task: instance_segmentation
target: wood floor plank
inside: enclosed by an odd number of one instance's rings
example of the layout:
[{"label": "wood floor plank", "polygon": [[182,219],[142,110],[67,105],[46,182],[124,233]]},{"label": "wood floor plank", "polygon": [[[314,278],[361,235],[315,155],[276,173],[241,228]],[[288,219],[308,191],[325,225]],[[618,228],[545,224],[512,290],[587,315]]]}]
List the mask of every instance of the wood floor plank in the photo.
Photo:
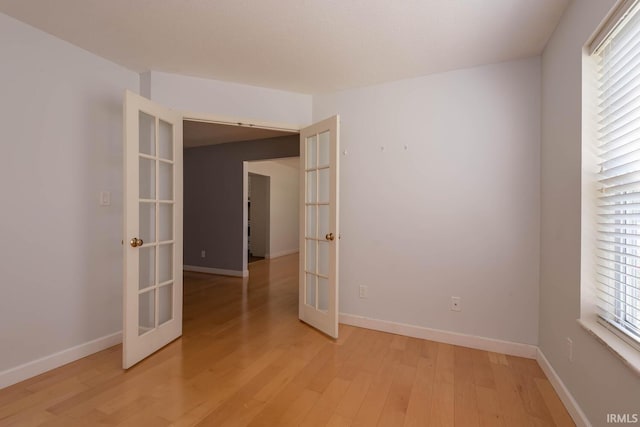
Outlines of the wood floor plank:
[{"label": "wood floor plank", "polygon": [[375,375],[375,374],[379,373],[384,364],[385,363],[391,360],[389,354],[391,351],[390,345],[393,338],[393,334],[381,333],[376,333],[374,341],[371,347],[371,350],[362,362],[362,369],[365,371]]},{"label": "wood floor plank", "polygon": [[[404,422],[416,373],[416,367],[400,364],[396,369],[394,375],[388,394],[377,425],[380,426],[402,426]],[[405,352],[407,347],[405,345]]]},{"label": "wood floor plank", "polygon": [[426,340],[422,340],[421,339],[422,343],[420,351],[420,356],[426,359],[431,360],[435,363],[437,358],[438,350],[438,343],[434,341]]},{"label": "wood floor plank", "polygon": [[30,409],[32,410],[17,412],[0,420],[0,425],[4,427],[34,426],[38,426],[48,422],[57,421],[57,417],[42,409]]},{"label": "wood floor plank", "polygon": [[419,427],[429,425],[430,417],[430,411],[432,403],[433,388],[435,373],[435,364],[433,360],[424,357],[420,357],[417,367],[415,380],[407,407],[407,411],[404,422],[404,425],[408,427]]},{"label": "wood floor plank", "polygon": [[441,427],[455,425],[455,413],[454,400],[455,396],[454,383],[454,346],[447,344],[439,343],[434,377],[433,396],[431,403],[430,414],[430,425]]},{"label": "wood floor plank", "polygon": [[229,419],[251,407],[255,409],[257,401],[253,397],[285,368],[279,360],[274,360],[274,362],[268,365],[251,377],[251,379],[240,387],[235,387],[236,391],[228,395],[226,393],[220,396],[220,404],[202,420],[197,424],[202,426],[213,425],[221,425],[229,421]]},{"label": "wood floor plank", "polygon": [[304,419],[302,425],[310,427],[321,426],[325,426],[330,420],[340,402],[342,397],[348,388],[350,383],[342,378],[334,377],[315,404]]},{"label": "wood floor plank", "polygon": [[[363,335],[356,333],[352,333],[347,340],[340,344],[336,343],[336,345],[332,346],[332,351],[329,357],[321,368],[316,374],[308,386],[312,390],[322,393],[334,377],[338,376],[345,371],[345,366],[356,356],[358,347]],[[351,380],[348,375],[342,375],[343,379]]]},{"label": "wood floor plank", "polygon": [[476,391],[476,385],[474,380],[473,363],[473,351],[467,348],[456,346],[454,349],[454,413],[455,425],[469,427],[479,427],[478,407]]},{"label": "wood floor plank", "polygon": [[535,376],[536,370],[534,365],[538,364],[534,361],[518,357],[508,356],[509,365],[513,368],[512,370],[521,399],[524,405],[525,410],[532,421],[538,425],[554,425],[553,419],[541,394],[535,382]]},{"label": "wood floor plank", "polygon": [[558,396],[553,389],[552,385],[550,383],[546,378],[535,378],[534,382],[541,394],[556,426],[561,427],[566,427],[575,426],[575,424]]},{"label": "wood floor plank", "polygon": [[334,414],[326,425],[328,427],[348,427],[351,425],[349,420],[338,414]]},{"label": "wood floor plank", "polygon": [[321,397],[319,393],[308,389],[303,389],[297,399],[291,402],[290,406],[286,410],[282,417],[278,419],[278,421],[276,425],[285,427],[292,426],[300,426],[303,420]]},{"label": "wood floor plank", "polygon": [[371,348],[374,342],[374,339],[367,329],[359,329],[351,333],[349,351],[351,353],[350,357],[345,359],[338,370],[337,375],[342,378],[350,381],[354,380],[357,375],[361,371],[362,365],[366,359]]},{"label": "wood floor plank", "polygon": [[473,374],[473,380],[476,385],[491,389],[495,389],[495,382],[491,368],[491,361],[490,363],[488,352],[474,349],[470,349],[472,354]]},{"label": "wood floor plank", "polygon": [[475,387],[477,402],[478,417],[479,425],[482,427],[508,427],[500,410],[500,407],[498,399],[498,394],[496,389],[476,384]]},{"label": "wood floor plank", "polygon": [[517,384],[514,378],[514,374],[508,366],[496,359],[497,363],[492,363],[492,369],[496,383],[496,389],[500,406],[500,412],[504,417],[506,426],[531,426],[532,422],[527,415],[525,410],[523,401],[521,399]]},{"label": "wood floor plank", "polygon": [[360,372],[351,382],[346,392],[336,410],[337,414],[341,415],[344,419],[351,420],[354,418],[361,406],[366,394],[368,391],[372,381],[372,375],[366,372]]},{"label": "wood floor plank", "polygon": [[52,384],[48,387],[37,392],[29,394],[13,401],[6,402],[0,409],[0,421],[19,412],[44,409],[50,404],[55,404],[77,394],[84,392],[87,388],[74,377],[70,377],[61,380],[60,382]]},{"label": "wood floor plank", "polygon": [[402,355],[401,363],[412,367],[417,368],[418,362],[421,354],[422,344],[423,340],[411,337],[408,337],[406,344],[405,349]]},{"label": "wood floor plank", "polygon": [[[260,412],[254,417],[248,425],[252,427],[270,427],[268,426],[278,425],[279,420],[290,410],[292,403],[296,401],[306,390],[304,386],[296,382],[292,381],[279,393],[274,398],[267,402]],[[318,394],[315,392],[314,396]]]},{"label": "wood floor plank", "polygon": [[[390,388],[392,383],[395,371],[395,366],[390,363],[385,363],[385,361],[390,360],[392,355],[390,345],[392,340],[386,339],[387,344],[385,356],[380,362],[378,370],[370,385],[363,401],[351,424],[354,426],[371,426],[376,425],[379,419]],[[377,359],[376,355],[372,354],[372,359]]]},{"label": "wood floor plank", "polygon": [[116,346],[7,388],[0,390],[0,426],[82,427],[91,426],[281,426],[317,425],[342,426],[373,426],[377,425],[489,427],[536,426],[572,426],[573,422],[536,361],[343,325],[339,325],[340,338],[334,341],[298,320],[297,255],[251,263],[249,278],[233,278],[197,273],[185,273],[183,336],[127,371],[121,369],[121,345]]}]

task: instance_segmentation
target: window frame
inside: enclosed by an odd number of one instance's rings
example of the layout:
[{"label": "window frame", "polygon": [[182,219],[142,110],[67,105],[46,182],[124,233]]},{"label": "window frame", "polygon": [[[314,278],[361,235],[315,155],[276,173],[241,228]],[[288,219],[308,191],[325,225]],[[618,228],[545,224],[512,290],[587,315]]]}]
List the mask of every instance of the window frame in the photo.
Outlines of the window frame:
[{"label": "window frame", "polygon": [[[598,146],[598,98],[599,94],[597,58],[593,55],[598,55],[600,50],[607,44],[608,39],[618,34],[627,18],[640,11],[640,0],[622,0],[608,15],[583,49],[582,64],[582,190],[581,203],[582,207],[581,218],[581,311],[578,323],[599,341],[607,347],[640,376],[640,335],[637,340],[631,335],[634,331],[622,328],[610,320],[602,317],[597,303],[599,291],[596,278],[598,274],[598,224],[600,216],[598,210],[598,194],[602,186],[598,181],[600,178],[600,156]],[[616,254],[609,262],[622,262],[623,257]]]}]

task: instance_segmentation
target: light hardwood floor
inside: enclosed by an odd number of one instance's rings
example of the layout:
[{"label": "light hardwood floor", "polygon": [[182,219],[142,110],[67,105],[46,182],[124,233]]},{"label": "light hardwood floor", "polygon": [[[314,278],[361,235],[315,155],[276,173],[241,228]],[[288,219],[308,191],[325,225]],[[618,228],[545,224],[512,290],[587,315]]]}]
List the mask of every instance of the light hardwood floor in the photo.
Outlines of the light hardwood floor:
[{"label": "light hardwood floor", "polygon": [[250,266],[250,280],[194,273],[185,273],[184,336],[126,372],[121,369],[121,347],[117,346],[0,391],[0,426],[166,426],[290,426],[492,426],[570,426],[574,424],[536,361],[341,325],[339,339],[336,343],[297,320],[297,254],[272,260],[259,261]]}]

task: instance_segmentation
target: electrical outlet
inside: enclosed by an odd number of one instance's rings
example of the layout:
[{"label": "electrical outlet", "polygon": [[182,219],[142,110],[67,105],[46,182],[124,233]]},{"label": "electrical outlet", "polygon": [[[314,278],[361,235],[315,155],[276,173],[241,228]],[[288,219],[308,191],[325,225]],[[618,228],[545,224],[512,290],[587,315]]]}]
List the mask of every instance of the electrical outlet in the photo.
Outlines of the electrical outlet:
[{"label": "electrical outlet", "polygon": [[206,252],[203,248],[203,250],[201,250],[201,258],[206,258]]},{"label": "electrical outlet", "polygon": [[367,298],[368,296],[368,287],[364,285],[360,285],[359,288],[359,297],[362,298]]},{"label": "electrical outlet", "polygon": [[567,337],[566,339],[567,345],[567,356],[569,361],[572,362],[573,362],[573,342],[571,338]]},{"label": "electrical outlet", "polygon": [[451,311],[455,311],[459,312],[462,311],[461,302],[461,297],[451,297],[450,308]]}]

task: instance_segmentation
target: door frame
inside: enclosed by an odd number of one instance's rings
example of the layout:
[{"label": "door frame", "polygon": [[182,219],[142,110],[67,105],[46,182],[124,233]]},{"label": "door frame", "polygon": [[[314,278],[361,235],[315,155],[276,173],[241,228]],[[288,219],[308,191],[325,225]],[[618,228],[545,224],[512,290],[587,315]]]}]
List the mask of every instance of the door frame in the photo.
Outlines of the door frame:
[{"label": "door frame", "polygon": [[[303,125],[295,125],[288,123],[281,123],[270,121],[254,119],[250,119],[209,113],[197,112],[164,106],[174,111],[181,117],[181,125],[186,120],[207,123],[213,123],[233,126],[246,127],[284,131],[299,135],[303,129],[313,124],[313,119],[312,123]],[[244,209],[243,210],[243,269],[243,276],[248,275],[247,262],[247,231],[246,226],[248,219],[248,215],[245,196],[243,200]],[[246,197],[248,193],[248,178],[248,172],[246,169],[246,164],[243,164],[243,191]],[[179,169],[182,175],[179,180],[184,184],[184,166]],[[179,201],[175,201],[180,204],[181,211],[184,209],[184,199],[182,196]],[[181,215],[180,223],[175,225],[182,228],[184,219]],[[141,94],[135,94],[141,96],[156,104],[157,102]],[[123,244],[128,238],[123,235]],[[123,299],[123,312],[126,308]],[[184,137],[184,127],[182,130],[182,137]],[[182,302],[182,309],[184,306],[184,299]],[[184,140],[182,150],[184,151]],[[124,210],[123,212],[123,222],[124,220]]]},{"label": "door frame", "polygon": [[[285,157],[269,158],[253,161],[243,161],[243,192],[242,196],[243,204],[243,262],[242,266],[243,270],[243,277],[249,277],[248,264],[248,198],[249,194],[248,189],[248,176],[250,172],[248,170],[248,163],[254,162],[278,160],[281,159],[294,158],[293,157]],[[268,240],[270,241],[270,226]],[[299,154],[297,157],[300,158]]]},{"label": "door frame", "polygon": [[252,119],[214,114],[206,113],[201,113],[190,111],[183,111],[179,110],[182,114],[183,120],[195,121],[199,122],[219,124],[234,126],[259,128],[260,129],[265,129],[290,132],[299,134],[300,130],[308,126],[309,125],[298,125],[287,123],[281,123],[256,119]]}]

